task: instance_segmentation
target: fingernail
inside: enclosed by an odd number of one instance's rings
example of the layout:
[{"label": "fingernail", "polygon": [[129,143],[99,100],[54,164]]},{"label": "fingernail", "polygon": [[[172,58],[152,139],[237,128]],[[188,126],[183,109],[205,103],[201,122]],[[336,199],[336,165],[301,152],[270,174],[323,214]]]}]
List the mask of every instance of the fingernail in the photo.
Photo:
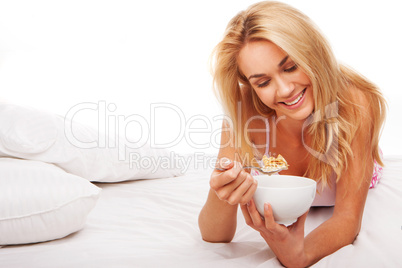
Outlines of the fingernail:
[{"label": "fingernail", "polygon": [[227,158],[222,158],[220,162],[221,162],[221,166],[225,168],[226,167],[231,163],[231,160]]},{"label": "fingernail", "polygon": [[264,203],[264,210],[269,210],[269,204],[268,203]]}]

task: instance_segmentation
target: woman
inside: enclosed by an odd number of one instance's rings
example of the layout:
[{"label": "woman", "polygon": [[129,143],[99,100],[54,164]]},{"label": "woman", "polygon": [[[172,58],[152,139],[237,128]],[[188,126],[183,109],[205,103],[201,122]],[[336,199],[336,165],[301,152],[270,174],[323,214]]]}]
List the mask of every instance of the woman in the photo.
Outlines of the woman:
[{"label": "woman", "polygon": [[[283,265],[291,267],[306,267],[354,241],[360,230],[365,201],[370,185],[374,186],[378,178],[377,172],[382,164],[378,147],[380,133],[385,116],[386,103],[377,87],[360,75],[337,62],[326,40],[308,17],[286,4],[268,1],[255,4],[233,18],[228,25],[223,39],[216,48],[214,78],[218,94],[229,118],[223,124],[218,164],[226,171],[215,170],[211,175],[209,196],[199,216],[199,225],[203,239],[210,242],[230,242],[235,234],[237,211],[239,204],[247,224],[258,231]],[[279,173],[312,178],[319,183],[316,205],[334,205],[333,216],[304,237],[304,226],[307,212],[291,226],[278,225],[274,220],[271,206],[265,203],[264,218],[260,217],[252,198],[258,184],[250,174],[240,168],[244,165],[256,165],[263,155],[281,155],[289,162],[289,169]]]}]

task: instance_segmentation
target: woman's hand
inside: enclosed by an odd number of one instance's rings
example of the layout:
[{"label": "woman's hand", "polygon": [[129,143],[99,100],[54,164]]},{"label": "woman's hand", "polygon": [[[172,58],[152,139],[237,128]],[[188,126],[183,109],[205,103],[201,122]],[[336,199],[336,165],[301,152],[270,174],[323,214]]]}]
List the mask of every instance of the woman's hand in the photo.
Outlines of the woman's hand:
[{"label": "woman's hand", "polygon": [[264,204],[264,218],[262,218],[257,210],[253,199],[246,205],[242,205],[241,209],[247,224],[259,232],[282,264],[287,267],[306,267],[307,260],[304,248],[304,226],[308,211],[304,214],[293,224],[287,227],[279,224],[274,221],[272,208],[268,203]]},{"label": "woman's hand", "polygon": [[226,158],[222,158],[219,162],[221,168],[225,169],[225,171],[220,171],[216,170],[212,173],[210,181],[210,186],[212,190],[214,190],[217,196],[220,200],[225,201],[231,205],[235,205],[239,204],[243,205],[248,203],[252,198],[257,187],[257,181],[248,173],[242,169],[242,165],[238,162],[234,162]]}]

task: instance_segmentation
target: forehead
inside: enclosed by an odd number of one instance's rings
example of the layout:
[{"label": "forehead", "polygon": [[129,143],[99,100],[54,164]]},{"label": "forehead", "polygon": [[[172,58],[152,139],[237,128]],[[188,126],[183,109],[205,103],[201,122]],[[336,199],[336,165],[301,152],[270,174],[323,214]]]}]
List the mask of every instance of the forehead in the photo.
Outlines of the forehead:
[{"label": "forehead", "polygon": [[282,59],[287,55],[283,50],[273,43],[269,41],[253,41],[247,43],[240,51],[237,59],[239,67],[242,73],[248,77],[253,74],[258,73],[266,73],[272,71],[277,68]]}]

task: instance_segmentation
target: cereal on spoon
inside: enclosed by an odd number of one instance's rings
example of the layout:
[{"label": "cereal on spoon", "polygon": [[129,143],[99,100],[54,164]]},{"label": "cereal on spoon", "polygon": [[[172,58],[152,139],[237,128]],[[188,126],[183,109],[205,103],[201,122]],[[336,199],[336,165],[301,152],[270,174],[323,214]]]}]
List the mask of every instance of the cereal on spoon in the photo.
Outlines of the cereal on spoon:
[{"label": "cereal on spoon", "polygon": [[269,172],[281,169],[281,170],[285,170],[288,169],[289,166],[287,162],[283,157],[283,156],[279,154],[276,158],[272,156],[268,157],[265,155],[263,156],[262,161],[263,165],[262,170],[266,172]]}]

